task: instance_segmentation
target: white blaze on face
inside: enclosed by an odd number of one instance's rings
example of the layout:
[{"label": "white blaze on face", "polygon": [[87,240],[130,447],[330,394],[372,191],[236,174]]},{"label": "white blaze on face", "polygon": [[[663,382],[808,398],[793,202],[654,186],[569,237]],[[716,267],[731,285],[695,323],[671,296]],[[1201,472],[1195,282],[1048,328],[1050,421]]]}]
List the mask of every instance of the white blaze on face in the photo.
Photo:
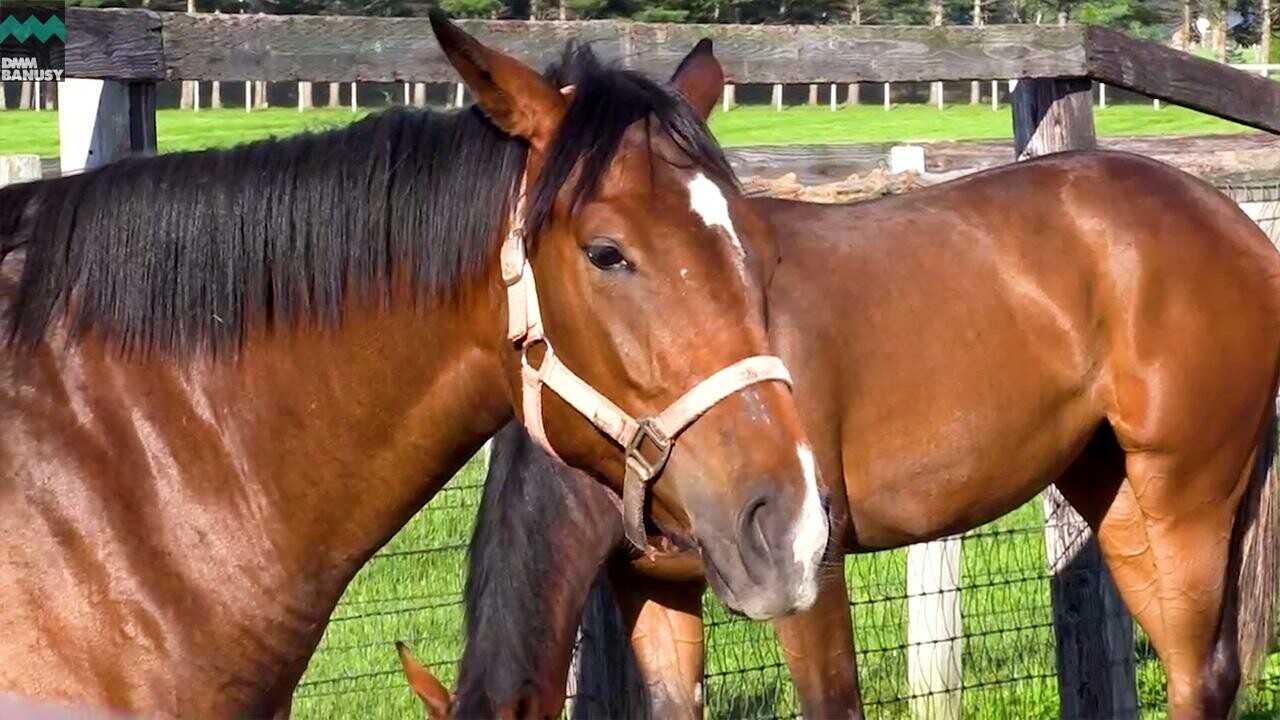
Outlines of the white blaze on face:
[{"label": "white blaze on face", "polygon": [[699,171],[688,184],[691,206],[693,210],[709,228],[721,227],[726,233],[730,241],[734,262],[740,274],[744,274],[745,250],[737,235],[730,216],[727,200],[718,186]]},{"label": "white blaze on face", "polygon": [[812,577],[827,545],[829,532],[828,519],[823,511],[817,486],[816,464],[811,450],[806,444],[798,444],[797,452],[805,484],[805,496],[803,501],[793,539],[793,546],[796,562],[806,569],[805,576]]}]

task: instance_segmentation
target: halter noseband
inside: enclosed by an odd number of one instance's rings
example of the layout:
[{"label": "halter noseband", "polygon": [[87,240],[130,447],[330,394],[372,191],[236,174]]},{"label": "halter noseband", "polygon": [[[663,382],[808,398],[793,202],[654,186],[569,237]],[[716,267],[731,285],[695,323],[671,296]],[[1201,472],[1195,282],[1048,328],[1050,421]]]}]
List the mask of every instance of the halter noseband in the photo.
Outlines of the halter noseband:
[{"label": "halter noseband", "polygon": [[[621,510],[626,538],[637,548],[648,552],[649,546],[644,524],[644,509],[648,484],[664,470],[677,436],[713,406],[733,394],[758,382],[779,381],[791,386],[791,376],[780,358],[770,355],[750,356],[722,369],[697,384],[656,416],[636,420],[562,364],[545,336],[532,268],[527,257],[525,229],[525,196],[527,176],[522,176],[519,194],[500,253],[502,279],[508,290],[508,338],[521,353],[522,400],[524,424],[531,436],[553,456],[557,457],[547,438],[542,415],[542,388],[550,389],[625,450],[625,473]],[[542,363],[536,369],[529,361],[529,349],[540,343],[546,348]]]}]

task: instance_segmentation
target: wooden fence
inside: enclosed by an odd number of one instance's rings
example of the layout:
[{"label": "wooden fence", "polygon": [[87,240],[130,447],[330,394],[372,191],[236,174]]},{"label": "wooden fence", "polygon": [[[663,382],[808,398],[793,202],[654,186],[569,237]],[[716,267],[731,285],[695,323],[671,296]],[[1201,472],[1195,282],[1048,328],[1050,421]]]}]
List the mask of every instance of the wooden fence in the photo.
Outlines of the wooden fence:
[{"label": "wooden fence", "polygon": [[[711,37],[731,83],[833,83],[1019,79],[1013,95],[1015,158],[1096,146],[1091,96],[1093,80],[1120,87],[1280,134],[1280,83],[1101,28],[1076,26],[1011,26],[955,27],[661,25],[611,22],[463,21],[462,25],[480,38],[538,66],[554,59],[567,39],[590,40],[602,55],[655,75],[666,75],[699,38]],[[457,78],[434,43],[427,20],[253,15],[161,14],[143,10],[67,9],[66,81],[61,89],[61,164],[63,173],[94,167],[131,153],[155,150],[155,83],[166,80],[455,82]],[[1131,622],[1127,618],[1096,627],[1081,627],[1078,617],[1113,617],[1122,606],[1087,527],[1053,492],[1046,494],[1048,564],[1055,572],[1053,595],[1063,717],[1114,717],[1134,714]],[[958,718],[959,617],[954,596],[959,543],[947,539],[912,552],[911,584],[936,591],[937,599],[913,604],[912,639],[920,648],[945,642],[947,650],[912,653],[913,695],[942,697],[927,712]]]}]

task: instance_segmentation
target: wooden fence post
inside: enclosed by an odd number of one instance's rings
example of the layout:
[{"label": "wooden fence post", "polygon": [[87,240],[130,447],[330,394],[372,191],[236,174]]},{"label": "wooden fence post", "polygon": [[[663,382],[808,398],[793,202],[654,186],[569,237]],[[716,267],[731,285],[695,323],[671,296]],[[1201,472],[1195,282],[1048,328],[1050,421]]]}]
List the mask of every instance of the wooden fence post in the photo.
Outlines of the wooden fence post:
[{"label": "wooden fence post", "polygon": [[837,83],[830,83],[830,95],[829,100],[830,110],[834,112],[837,110]]},{"label": "wooden fence post", "polygon": [[818,85],[814,83],[810,83],[808,87],[808,105],[814,106],[818,105],[819,97],[819,92]]},{"label": "wooden fence post", "polygon": [[328,95],[327,106],[330,108],[337,108],[341,107],[341,101],[340,97],[341,87],[340,83],[336,82],[328,82]]},{"label": "wooden fence post", "polygon": [[991,80],[991,107],[992,111],[998,111],[999,107],[999,81],[995,80]]},{"label": "wooden fence post", "polygon": [[465,86],[462,82],[455,85],[455,90],[453,103],[453,107],[460,108],[464,106],[465,98]]},{"label": "wooden fence post", "polygon": [[736,106],[736,86],[731,83],[727,83],[723,86],[722,95],[722,111],[727,112]]},{"label": "wooden fence post", "polygon": [[426,103],[426,82],[415,82],[413,90],[413,103],[415,107],[425,107]]},{"label": "wooden fence post", "polygon": [[[1136,718],[1137,706],[1132,621],[1103,562],[1098,542],[1084,521],[1052,486],[1043,493],[1046,550],[1051,582],[1061,718]],[[1013,96],[1015,149],[1018,161],[1056,152],[1097,147],[1092,105],[1092,81],[1086,78],[1021,79]]]},{"label": "wooden fence post", "polygon": [[154,152],[156,147],[155,104],[155,84],[146,82],[122,82],[82,79],[65,80],[61,89],[59,122],[61,174],[65,175],[105,165],[129,154]]},{"label": "wooden fence post", "polygon": [[358,111],[357,87],[357,83],[353,80],[350,84],[350,108],[353,113]]},{"label": "wooden fence post", "polygon": [[883,85],[883,105],[886,112],[891,110],[891,83],[885,82]]},{"label": "wooden fence post", "polygon": [[783,84],[774,84],[772,87],[772,103],[776,111],[781,111],[783,107]]},{"label": "wooden fence post", "polygon": [[252,106],[253,90],[254,84],[250,81],[244,81],[244,96],[245,112],[252,112]]},{"label": "wooden fence post", "polygon": [[1105,565],[1097,541],[1089,527],[1052,485],[1043,492],[1047,562],[1050,573],[1060,705],[1059,716],[1067,720],[1094,718],[1137,718],[1137,709],[1133,623]]},{"label": "wooden fence post", "polygon": [[1095,148],[1097,143],[1092,114],[1091,81],[1083,78],[1051,78],[1047,79],[1023,79],[1017,83],[1012,99],[1015,149],[1015,157],[1019,160],[1062,151]]},{"label": "wooden fence post", "polygon": [[1107,84],[1099,82],[1098,84],[1099,90],[1099,107],[1102,109],[1106,109],[1107,105]]},{"label": "wooden fence post", "polygon": [[851,106],[855,106],[859,104],[860,100],[860,83],[848,83],[846,105]]}]

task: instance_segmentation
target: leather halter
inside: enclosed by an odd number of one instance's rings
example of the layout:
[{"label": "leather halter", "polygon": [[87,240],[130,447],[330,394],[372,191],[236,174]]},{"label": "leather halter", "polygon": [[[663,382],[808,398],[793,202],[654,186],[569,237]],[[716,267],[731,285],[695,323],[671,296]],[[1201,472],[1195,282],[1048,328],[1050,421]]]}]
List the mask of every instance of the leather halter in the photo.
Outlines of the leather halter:
[{"label": "leather halter", "polygon": [[[777,380],[791,386],[791,376],[779,357],[768,355],[751,356],[730,365],[698,383],[656,416],[639,419],[632,417],[564,365],[545,336],[533,272],[527,256],[525,228],[526,177],[522,177],[517,201],[500,254],[501,270],[508,297],[508,338],[521,353],[522,399],[524,424],[531,436],[553,456],[557,457],[547,437],[542,417],[542,388],[550,389],[625,450],[625,474],[621,509],[626,537],[637,548],[648,552],[649,546],[644,524],[644,511],[648,485],[664,470],[678,435],[714,405],[753,384]],[[529,350],[540,343],[546,351],[538,368],[529,363]]]}]

